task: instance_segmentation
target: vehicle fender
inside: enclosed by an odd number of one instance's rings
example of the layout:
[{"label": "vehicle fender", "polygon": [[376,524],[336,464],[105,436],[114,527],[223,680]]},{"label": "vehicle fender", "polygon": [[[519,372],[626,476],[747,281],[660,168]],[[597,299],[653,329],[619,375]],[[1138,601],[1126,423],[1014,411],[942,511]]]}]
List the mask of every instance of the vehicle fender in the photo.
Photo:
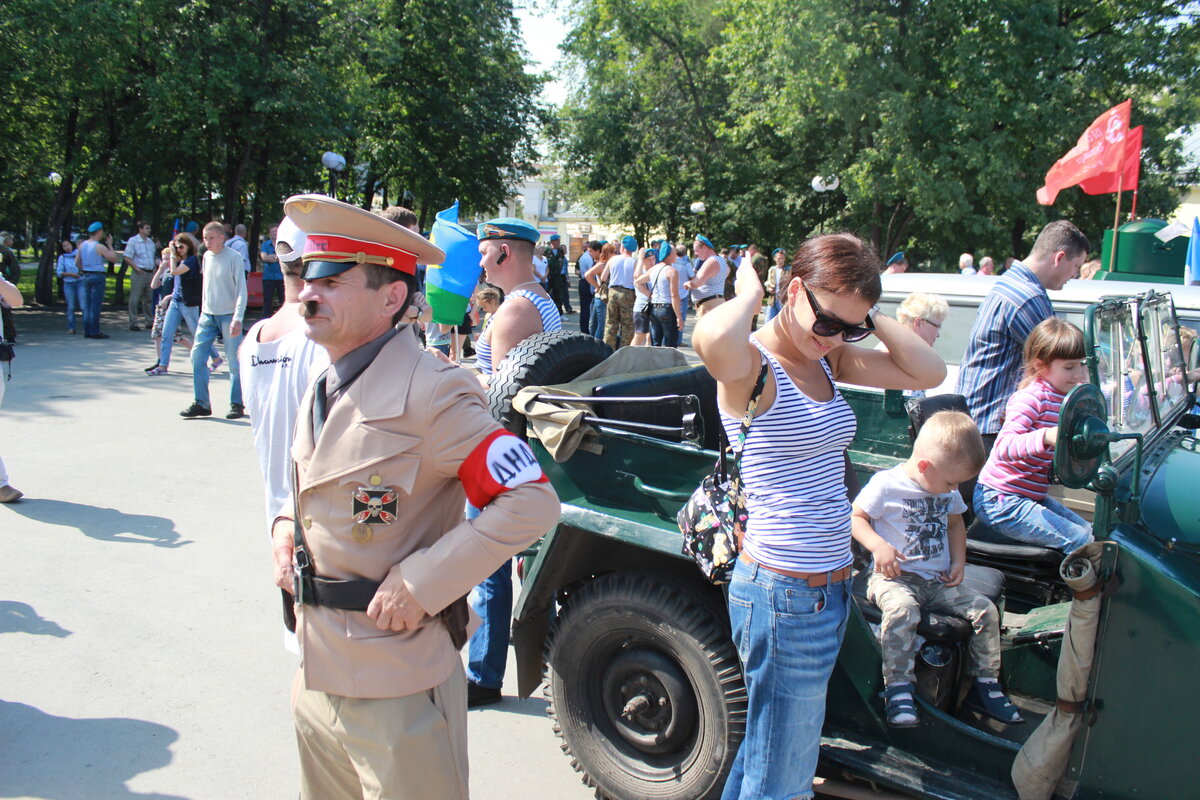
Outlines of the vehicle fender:
[{"label": "vehicle fender", "polygon": [[568,602],[572,593],[582,585],[604,574],[627,570],[656,573],[695,583],[713,597],[714,605],[722,609],[722,621],[728,626],[728,620],[723,589],[708,582],[692,561],[683,557],[660,552],[566,524],[560,524],[544,541],[532,563],[526,566],[524,583],[515,607],[512,634],[518,673],[518,697],[526,698],[541,684],[545,665],[545,643],[558,604]]}]

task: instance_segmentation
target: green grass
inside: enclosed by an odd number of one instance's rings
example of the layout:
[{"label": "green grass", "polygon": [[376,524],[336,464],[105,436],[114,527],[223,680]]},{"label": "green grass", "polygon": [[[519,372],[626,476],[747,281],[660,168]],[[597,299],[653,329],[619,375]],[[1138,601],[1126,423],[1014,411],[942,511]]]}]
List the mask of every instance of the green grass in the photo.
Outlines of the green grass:
[{"label": "green grass", "polygon": [[[35,299],[36,285],[37,263],[32,261],[21,261],[21,277],[17,285],[27,304],[33,303]],[[117,277],[114,273],[107,276],[105,299],[105,304],[111,304],[115,302]],[[129,289],[129,276],[126,274],[125,283],[126,297]],[[63,303],[61,296],[57,296],[55,303]],[[54,285],[57,291],[57,278]]]}]

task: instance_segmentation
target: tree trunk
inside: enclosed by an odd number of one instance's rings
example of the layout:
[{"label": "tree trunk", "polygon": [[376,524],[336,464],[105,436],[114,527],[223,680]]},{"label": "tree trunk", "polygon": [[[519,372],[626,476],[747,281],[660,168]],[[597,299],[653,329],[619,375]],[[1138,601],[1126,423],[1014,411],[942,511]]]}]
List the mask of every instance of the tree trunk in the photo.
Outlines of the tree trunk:
[{"label": "tree trunk", "polygon": [[1027,223],[1023,218],[1019,217],[1014,220],[1011,233],[1011,255],[1015,258],[1021,258],[1024,250],[1024,243],[1023,239]]}]

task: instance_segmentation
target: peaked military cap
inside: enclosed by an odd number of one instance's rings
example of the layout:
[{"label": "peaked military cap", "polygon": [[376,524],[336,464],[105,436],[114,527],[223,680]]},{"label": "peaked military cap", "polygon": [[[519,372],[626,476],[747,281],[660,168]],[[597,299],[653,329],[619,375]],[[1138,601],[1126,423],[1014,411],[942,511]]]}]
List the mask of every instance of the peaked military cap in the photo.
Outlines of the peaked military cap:
[{"label": "peaked military cap", "polygon": [[386,266],[415,276],[417,263],[440,264],[445,258],[444,251],[414,232],[368,211],[318,193],[292,196],[284,204],[285,214],[307,235],[304,247],[305,280],[314,280],[340,274],[361,263]]}]

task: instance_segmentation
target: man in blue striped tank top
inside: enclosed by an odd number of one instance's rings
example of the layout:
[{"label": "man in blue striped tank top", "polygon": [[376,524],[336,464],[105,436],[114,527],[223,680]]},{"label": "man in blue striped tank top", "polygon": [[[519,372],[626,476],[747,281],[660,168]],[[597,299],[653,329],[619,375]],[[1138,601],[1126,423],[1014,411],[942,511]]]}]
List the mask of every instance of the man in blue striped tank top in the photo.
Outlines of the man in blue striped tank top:
[{"label": "man in blue striped tank top", "polygon": [[[533,253],[540,235],[536,228],[523,220],[512,218],[497,218],[478,226],[479,250],[486,281],[504,290],[504,299],[476,346],[479,379],[485,386],[510,350],[528,337],[541,332],[560,330],[562,326],[560,314],[552,299],[534,277]],[[470,593],[469,602],[483,622],[468,644],[468,707],[475,707],[499,702],[505,671],[512,611],[511,561],[507,561]],[[478,515],[478,510],[468,506],[468,519]]]},{"label": "man in blue striped tank top", "polygon": [[[741,473],[749,513],[742,550],[729,587],[730,628],[741,659],[748,698],[746,733],[724,787],[724,800],[788,800],[811,797],[828,684],[847,624],[849,607],[851,508],[843,480],[846,450],[857,431],[853,413],[836,388],[835,381],[892,389],[927,389],[945,377],[945,364],[917,334],[877,312],[882,263],[869,246],[851,234],[819,236],[802,244],[779,288],[780,313],[753,335],[752,320],[761,310],[764,288],[749,261],[737,269],[736,296],[705,314],[697,323],[692,344],[717,383],[721,422],[733,440],[764,363],[769,371],[742,454]],[[885,352],[852,345],[873,333],[889,348]]]}]

